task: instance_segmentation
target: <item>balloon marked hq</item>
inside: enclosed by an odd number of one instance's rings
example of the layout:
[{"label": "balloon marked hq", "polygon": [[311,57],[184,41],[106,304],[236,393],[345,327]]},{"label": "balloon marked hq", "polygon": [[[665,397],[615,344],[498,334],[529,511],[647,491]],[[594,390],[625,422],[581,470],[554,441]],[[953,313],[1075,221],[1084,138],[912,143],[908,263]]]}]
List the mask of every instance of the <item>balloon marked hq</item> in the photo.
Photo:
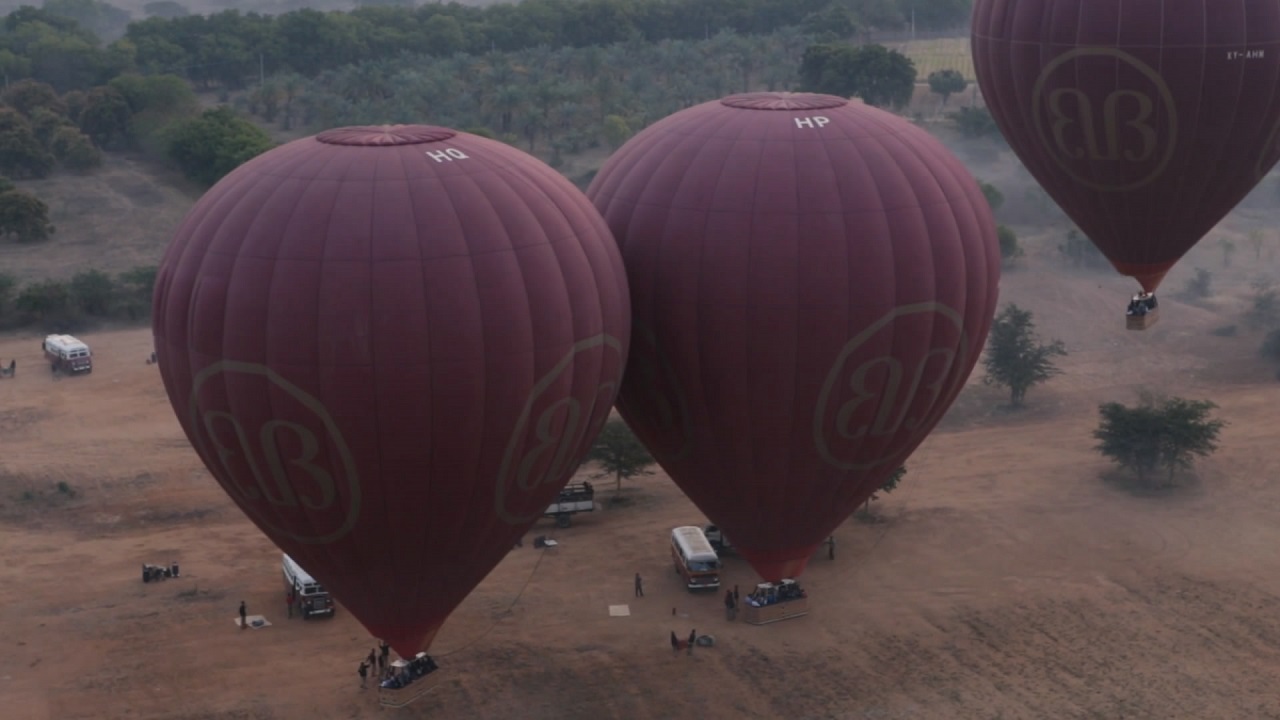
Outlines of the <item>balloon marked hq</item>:
[{"label": "balloon marked hq", "polygon": [[1209,13],[1203,0],[975,0],[970,34],[978,85],[998,127],[1026,168],[1122,275],[1133,276],[1147,293],[1153,293],[1172,266],[1237,205],[1280,160],[1280,18],[1280,5],[1272,0],[1214,0]]},{"label": "balloon marked hq", "polygon": [[907,458],[942,416],[970,374],[994,316],[1000,260],[990,210],[970,173],[926,132],[884,112],[829,96],[763,93],[734,96],[679,112],[637,135],[604,166],[586,197],[546,165],[506,145],[441,128],[402,126],[339,129],[287,144],[247,163],[210,190],[190,212],[164,257],[157,281],[154,328],[164,385],[185,432],[210,472],[257,527],[320,579],[367,628],[408,658],[427,645],[448,615],[508,551],[568,480],[614,403],[683,490],[769,581],[799,575],[813,549]]},{"label": "balloon marked hq", "polygon": [[545,164],[504,144],[443,128],[399,126],[337,129],[284,145],[246,163],[209,190],[185,219],[163,259],[157,279],[154,326],[161,375],[182,427],[211,474],[258,528],[318,578],[374,636],[384,638],[405,658],[425,648],[448,615],[502,558],[557,495],[609,415],[625,364],[630,332],[629,296],[619,253],[603,221],[582,192]]}]

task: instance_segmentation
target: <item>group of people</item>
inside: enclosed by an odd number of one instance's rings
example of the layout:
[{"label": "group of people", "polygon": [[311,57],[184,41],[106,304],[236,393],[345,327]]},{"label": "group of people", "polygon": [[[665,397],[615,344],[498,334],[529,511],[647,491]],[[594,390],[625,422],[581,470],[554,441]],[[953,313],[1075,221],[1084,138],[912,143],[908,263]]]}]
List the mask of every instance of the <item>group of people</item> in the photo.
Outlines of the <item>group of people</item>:
[{"label": "group of people", "polygon": [[380,688],[397,689],[405,687],[437,670],[438,666],[432,657],[424,653],[419,653],[415,658],[411,660],[397,672],[394,667],[387,673],[387,677],[381,681]]},{"label": "group of people", "polygon": [[168,566],[160,566],[148,564],[142,564],[142,579],[144,583],[166,579],[179,577],[179,564],[175,561]]},{"label": "group of people", "polygon": [[361,688],[365,688],[368,675],[371,670],[376,670],[376,677],[385,677],[390,647],[385,641],[380,641],[378,648],[371,649],[369,654],[361,662],[358,669],[358,673],[361,679]]},{"label": "group of people", "polygon": [[757,590],[748,595],[747,603],[754,607],[763,607],[774,604],[807,597],[807,593],[793,580],[786,580],[777,584],[771,583],[759,586]]},{"label": "group of people", "polygon": [[1158,305],[1156,298],[1153,293],[1141,292],[1132,297],[1130,302],[1126,311],[1126,315],[1131,315],[1142,316],[1156,309]]},{"label": "group of people", "polygon": [[[691,655],[693,648],[696,643],[697,637],[696,629],[691,629],[691,630],[688,636],[687,647],[688,654]],[[678,652],[682,644],[681,641],[674,631],[671,631],[670,636],[671,644],[674,652]]]}]

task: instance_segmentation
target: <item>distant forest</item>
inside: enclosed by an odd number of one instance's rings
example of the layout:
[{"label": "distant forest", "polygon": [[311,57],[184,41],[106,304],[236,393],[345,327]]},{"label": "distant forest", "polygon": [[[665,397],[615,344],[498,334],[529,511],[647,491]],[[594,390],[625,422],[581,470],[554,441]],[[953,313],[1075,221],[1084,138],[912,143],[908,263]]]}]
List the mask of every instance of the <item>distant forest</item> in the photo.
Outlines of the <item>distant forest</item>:
[{"label": "distant forest", "polygon": [[[147,18],[133,23],[128,13],[101,0],[46,0],[41,8],[24,6],[6,16],[0,32],[0,71],[6,89],[21,81],[49,87],[66,105],[48,108],[79,128],[99,149],[136,149],[169,156],[178,123],[191,121],[198,108],[166,79],[180,80],[196,92],[215,92],[223,102],[285,132],[364,123],[428,122],[495,136],[557,161],[563,155],[603,144],[614,147],[653,121],[683,107],[729,93],[758,89],[794,89],[804,49],[814,42],[856,41],[881,28],[900,30],[909,16],[920,30],[961,24],[971,10],[971,0],[538,0],[478,7],[455,4],[369,5],[347,12],[304,9],[276,15],[228,10],[207,16],[191,15],[174,0],[146,3]],[[249,137],[223,115],[216,120],[232,136]],[[248,144],[260,152],[263,139],[254,136]],[[18,170],[16,177],[43,174]]]}]

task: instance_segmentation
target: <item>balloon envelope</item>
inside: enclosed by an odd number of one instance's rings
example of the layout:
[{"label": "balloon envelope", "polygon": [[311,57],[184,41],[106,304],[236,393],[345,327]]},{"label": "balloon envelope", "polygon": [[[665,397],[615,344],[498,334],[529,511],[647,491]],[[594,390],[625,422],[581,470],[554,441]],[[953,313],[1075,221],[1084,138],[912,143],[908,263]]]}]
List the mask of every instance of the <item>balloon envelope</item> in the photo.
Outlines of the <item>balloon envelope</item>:
[{"label": "balloon envelope", "polygon": [[825,95],[758,93],[730,97],[677,112],[638,134],[605,163],[588,191],[621,245],[632,294],[633,344],[618,409],[674,480],[767,580],[798,575],[815,548],[904,462],[941,417],[969,376],[994,317],[1000,255],[989,207],[973,177],[938,141],[906,121],[870,107]]},{"label": "balloon envelope", "polygon": [[427,645],[447,616],[502,558],[555,498],[609,414],[625,362],[629,333],[629,302],[620,256],[605,224],[584,195],[548,166],[507,145],[441,127],[392,126],[338,129],[281,146],[239,167],[205,194],[182,223],[160,265],[154,300],[154,331],[163,383],[182,427],[209,471],[257,526],[327,587],[372,632],[408,658]]},{"label": "balloon envelope", "polygon": [[1280,93],[1280,4],[1271,0],[1015,0],[976,0],[972,18],[972,50],[978,82],[995,122],[1027,169],[1121,273],[1135,277],[1147,291],[1154,291],[1169,268],[1248,194],[1280,157]]}]

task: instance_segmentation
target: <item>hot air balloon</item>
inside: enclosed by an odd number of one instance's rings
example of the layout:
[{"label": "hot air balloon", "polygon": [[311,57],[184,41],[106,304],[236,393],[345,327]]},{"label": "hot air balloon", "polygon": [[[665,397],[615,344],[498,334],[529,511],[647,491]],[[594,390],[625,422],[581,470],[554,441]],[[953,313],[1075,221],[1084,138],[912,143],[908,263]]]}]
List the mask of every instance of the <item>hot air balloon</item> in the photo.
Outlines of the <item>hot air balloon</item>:
[{"label": "hot air balloon", "polygon": [[995,122],[1025,167],[1121,273],[1136,278],[1148,303],[1168,270],[1240,201],[1280,158],[1280,29],[1280,5],[1273,0],[1031,0],[975,0],[972,23],[972,51],[978,83]]},{"label": "hot air balloon", "polygon": [[557,495],[607,418],[622,376],[629,338],[629,299],[619,253],[603,221],[583,193],[542,162],[502,143],[436,126],[338,128],[280,146],[240,166],[206,193],[181,224],[160,265],[154,298],[154,331],[164,386],[183,429],[205,466],[245,514],[272,540],[320,581],[375,637],[384,638],[405,658],[426,647],[448,615],[503,557]]},{"label": "hot air balloon", "polygon": [[811,94],[757,93],[731,96],[674,113],[638,134],[606,162],[587,191],[620,242],[632,295],[633,337],[629,364],[619,399],[620,413],[688,497],[728,536],[761,576],[771,582],[799,575],[815,548],[903,463],[952,404],[979,356],[995,312],[1000,261],[994,221],[975,179],[938,141],[902,118],[843,98]]}]

